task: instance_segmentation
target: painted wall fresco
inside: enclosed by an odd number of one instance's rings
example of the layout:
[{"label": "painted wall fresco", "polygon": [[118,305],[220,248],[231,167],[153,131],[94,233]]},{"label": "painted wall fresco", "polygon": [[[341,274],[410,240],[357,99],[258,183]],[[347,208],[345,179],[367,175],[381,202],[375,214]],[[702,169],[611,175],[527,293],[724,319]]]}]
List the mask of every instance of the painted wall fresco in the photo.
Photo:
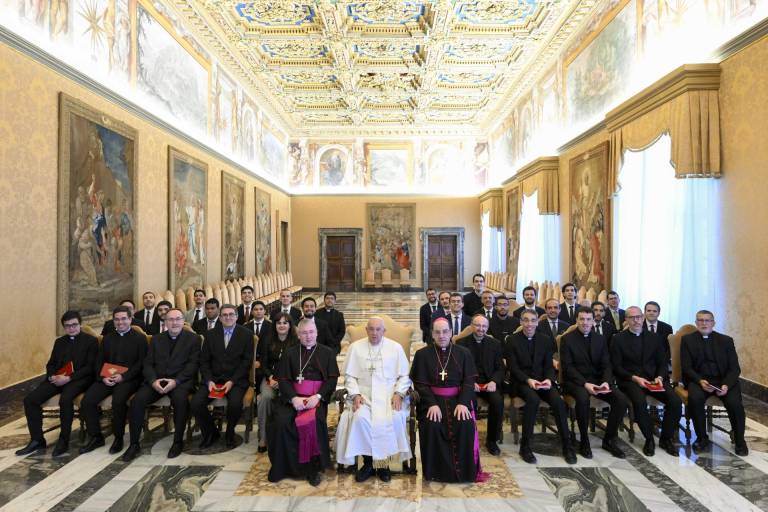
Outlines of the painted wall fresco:
[{"label": "painted wall fresco", "polygon": [[244,214],[245,206],[245,182],[226,173],[222,173],[222,226],[221,230],[222,238],[222,276],[224,280],[238,279],[245,276],[245,260],[244,256],[245,248]]},{"label": "painted wall fresco", "polygon": [[399,275],[400,268],[411,270],[416,255],[411,251],[415,251],[415,204],[385,204],[369,203],[367,207],[369,248],[368,253],[368,267],[376,270],[388,268],[392,270],[393,275]]}]

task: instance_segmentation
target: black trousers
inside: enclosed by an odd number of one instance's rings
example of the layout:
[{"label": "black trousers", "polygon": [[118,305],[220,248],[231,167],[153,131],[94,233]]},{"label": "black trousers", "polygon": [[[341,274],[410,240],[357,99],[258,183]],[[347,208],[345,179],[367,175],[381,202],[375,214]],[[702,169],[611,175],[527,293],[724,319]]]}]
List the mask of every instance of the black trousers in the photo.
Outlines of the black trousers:
[{"label": "black trousers", "polygon": [[[618,389],[612,388],[611,392],[597,395],[597,398],[608,403],[610,407],[610,411],[606,426],[605,441],[609,441],[617,436],[619,427],[623,418],[628,411],[629,401],[627,397]],[[570,383],[566,383],[564,387],[565,393],[572,396],[575,400],[575,412],[581,440],[582,442],[588,439],[588,428],[590,409],[590,395],[584,387]]]},{"label": "black trousers", "polygon": [[486,443],[498,442],[500,436],[501,424],[503,416],[504,399],[499,389],[493,392],[476,392],[476,396],[482,398],[488,402],[487,434]]},{"label": "black trousers", "polygon": [[[163,396],[148,384],[144,384],[136,393],[130,405],[129,418],[130,444],[139,444],[141,431],[143,426],[146,408]],[[173,409],[174,429],[174,443],[183,442],[184,434],[189,413],[189,396],[192,391],[192,383],[186,383],[178,386],[167,394],[170,400]]]},{"label": "black trousers", "polygon": [[107,386],[101,381],[93,383],[88,389],[81,404],[80,413],[85,422],[87,432],[91,438],[101,437],[100,415],[98,409],[99,403],[112,394],[112,432],[116,439],[122,438],[125,432],[125,426],[128,409],[128,401],[140,386],[141,380],[137,378],[119,383],[114,386]]},{"label": "black trousers", "polygon": [[535,390],[526,384],[519,384],[515,386],[515,393],[514,395],[524,400],[522,427],[521,446],[529,446],[533,434],[537,412],[541,401],[545,401],[549,405],[555,419],[561,441],[563,447],[568,446],[570,442],[567,420],[567,412],[565,403],[557,390],[554,386],[547,390]]},{"label": "black trousers", "polygon": [[31,440],[44,440],[42,425],[42,405],[51,398],[59,394],[60,424],[60,439],[68,442],[71,432],[71,427],[74,416],[74,399],[86,390],[92,381],[88,379],[82,379],[75,381],[71,381],[62,386],[56,386],[46,380],[42,382],[24,398],[24,409]]},{"label": "black trousers", "polygon": [[[738,383],[728,390],[725,396],[719,397],[726,409],[732,427],[734,441],[737,446],[744,444],[745,426],[745,411],[743,405],[742,396],[739,384]],[[716,394],[704,391],[698,383],[691,383],[687,385],[688,393],[688,406],[689,414],[693,422],[695,431],[698,439],[708,439],[706,427],[705,408],[705,403],[707,398]],[[721,383],[710,381],[711,384],[720,387]]]},{"label": "black trousers", "polygon": [[646,397],[650,396],[665,404],[660,440],[676,439],[682,411],[682,402],[671,387],[666,382],[664,392],[652,392],[640,386],[634,382],[622,382],[619,386],[632,404],[635,420],[641,432],[647,441],[653,438],[653,423],[647,407]]},{"label": "black trousers", "polygon": [[[207,406],[213,400],[207,396],[209,392],[207,386],[201,386],[192,398],[191,405],[192,412],[204,436],[211,434],[216,427],[212,416]],[[233,386],[226,396],[227,400],[226,412],[227,428],[227,435],[234,434],[234,430],[242,414],[243,408],[243,398],[247,388]]]}]

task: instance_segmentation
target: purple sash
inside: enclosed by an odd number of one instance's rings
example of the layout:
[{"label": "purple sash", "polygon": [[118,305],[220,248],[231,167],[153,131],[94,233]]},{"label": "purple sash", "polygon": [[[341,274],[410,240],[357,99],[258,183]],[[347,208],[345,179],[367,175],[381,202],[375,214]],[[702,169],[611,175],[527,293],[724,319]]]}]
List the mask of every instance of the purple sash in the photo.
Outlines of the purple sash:
[{"label": "purple sash", "polygon": [[[299,444],[299,463],[304,464],[310,462],[312,457],[320,455],[317,437],[315,408],[296,412],[295,424],[297,429]],[[304,380],[300,383],[294,381],[293,386],[294,390],[300,397],[308,397],[317,394],[324,381],[312,380]]]},{"label": "purple sash", "polygon": [[[477,472],[475,480],[477,482],[484,482],[490,479],[491,475],[489,473],[482,471],[480,460],[480,452],[479,439],[476,416],[473,404],[471,401],[470,406],[471,417],[474,424],[474,430],[473,457],[477,468]],[[443,387],[431,386],[430,389],[434,395],[446,398],[458,396],[460,389],[459,387]]]}]

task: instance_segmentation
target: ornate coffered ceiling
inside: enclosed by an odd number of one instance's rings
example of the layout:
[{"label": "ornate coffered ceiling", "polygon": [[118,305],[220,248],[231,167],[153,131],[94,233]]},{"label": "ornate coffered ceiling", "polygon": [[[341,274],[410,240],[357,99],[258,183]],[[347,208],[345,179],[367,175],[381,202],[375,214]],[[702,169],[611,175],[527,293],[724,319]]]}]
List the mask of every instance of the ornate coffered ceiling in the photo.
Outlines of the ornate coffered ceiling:
[{"label": "ornate coffered ceiling", "polygon": [[248,78],[269,105],[283,119],[292,136],[339,135],[385,135],[394,130],[401,133],[479,133],[502,114],[513,96],[544,66],[550,66],[555,53],[599,0],[507,0],[361,1],[321,0],[288,1],[248,0],[174,0],[176,4],[226,60]]}]

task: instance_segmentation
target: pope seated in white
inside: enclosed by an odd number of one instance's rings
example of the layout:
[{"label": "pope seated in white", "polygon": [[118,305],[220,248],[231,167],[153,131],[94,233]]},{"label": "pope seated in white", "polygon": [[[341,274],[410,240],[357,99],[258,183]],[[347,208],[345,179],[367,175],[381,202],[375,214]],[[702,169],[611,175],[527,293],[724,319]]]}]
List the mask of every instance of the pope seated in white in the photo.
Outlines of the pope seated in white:
[{"label": "pope seated in white", "polygon": [[345,386],[347,390],[347,406],[340,418],[337,430],[337,463],[347,465],[356,465],[356,456],[363,455],[363,465],[356,471],[356,482],[365,481],[376,472],[383,482],[390,481],[389,461],[402,462],[412,457],[407,432],[409,405],[406,395],[411,385],[408,360],[400,344],[384,336],[385,329],[383,319],[373,316],[366,325],[367,338],[353,342],[349,347],[344,365]]}]

